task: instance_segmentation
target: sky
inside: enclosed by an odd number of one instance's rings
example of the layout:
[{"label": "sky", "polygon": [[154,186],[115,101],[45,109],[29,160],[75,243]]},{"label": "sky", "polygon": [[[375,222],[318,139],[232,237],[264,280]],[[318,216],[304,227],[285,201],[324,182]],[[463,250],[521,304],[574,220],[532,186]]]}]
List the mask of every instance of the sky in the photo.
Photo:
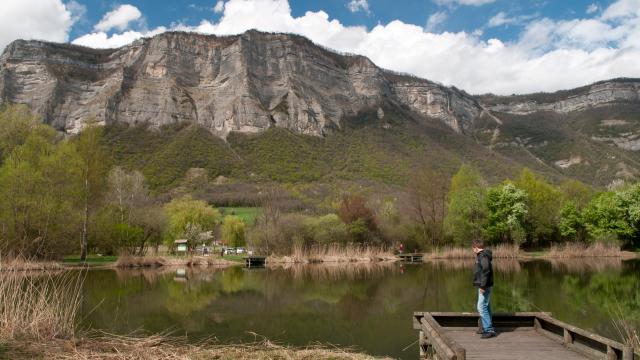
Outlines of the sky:
[{"label": "sky", "polygon": [[383,68],[412,74],[477,94],[485,93],[510,94],[567,89],[615,77],[640,77],[640,0],[314,0],[3,0],[0,15],[0,50],[15,39],[35,39],[70,43],[97,48],[111,48],[126,45],[137,39],[175,30],[221,35],[238,34],[250,29],[301,34],[317,43],[337,51],[364,55]]}]

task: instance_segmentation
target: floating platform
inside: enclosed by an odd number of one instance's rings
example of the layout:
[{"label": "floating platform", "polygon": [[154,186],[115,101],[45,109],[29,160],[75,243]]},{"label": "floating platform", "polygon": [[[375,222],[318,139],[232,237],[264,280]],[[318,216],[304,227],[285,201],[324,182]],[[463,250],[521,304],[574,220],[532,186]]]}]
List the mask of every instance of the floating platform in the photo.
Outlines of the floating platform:
[{"label": "floating platform", "polygon": [[639,360],[640,355],[634,352],[632,347],[565,323],[551,317],[550,313],[538,312],[527,312],[493,315],[493,323],[498,333],[496,337],[482,340],[477,333],[479,318],[478,313],[424,312],[415,312],[413,319],[414,329],[419,330],[420,358],[455,360],[476,359],[506,359],[555,360],[604,359]]},{"label": "floating platform", "polygon": [[266,262],[266,256],[247,256],[243,259],[245,259],[245,265],[247,268],[264,267]]},{"label": "floating platform", "polygon": [[422,253],[401,253],[396,256],[400,259],[399,260],[404,262],[419,263],[423,262],[423,258],[424,254]]}]

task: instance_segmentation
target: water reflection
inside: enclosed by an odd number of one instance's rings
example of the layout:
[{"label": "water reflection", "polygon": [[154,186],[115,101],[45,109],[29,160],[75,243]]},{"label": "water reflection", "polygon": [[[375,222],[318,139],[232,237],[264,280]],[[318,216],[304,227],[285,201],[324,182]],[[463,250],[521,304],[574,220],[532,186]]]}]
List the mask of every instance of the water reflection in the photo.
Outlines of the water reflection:
[{"label": "water reflection", "polygon": [[[85,282],[83,311],[84,325],[122,333],[142,329],[152,333],[169,329],[193,339],[214,336],[223,341],[252,340],[254,332],[273,340],[295,345],[304,345],[316,341],[360,348],[369,353],[404,358],[415,358],[416,348],[402,349],[416,340],[416,335],[411,326],[411,314],[418,310],[445,311],[474,311],[475,293],[470,284],[473,262],[447,261],[432,261],[421,265],[403,265],[391,263],[319,265],[284,265],[252,270],[236,267],[224,269],[186,268],[184,274],[179,276],[176,269],[150,270],[89,271]],[[638,261],[523,261],[495,261],[495,277],[494,302],[496,311],[548,311],[563,320],[608,336],[617,336],[609,316],[622,310],[634,324],[640,325],[640,277]]]}]

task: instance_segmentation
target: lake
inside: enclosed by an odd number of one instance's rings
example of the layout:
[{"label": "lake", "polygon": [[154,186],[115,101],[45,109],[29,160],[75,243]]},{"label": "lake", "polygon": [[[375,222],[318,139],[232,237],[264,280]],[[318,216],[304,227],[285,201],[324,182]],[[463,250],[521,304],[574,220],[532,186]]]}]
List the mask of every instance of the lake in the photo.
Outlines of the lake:
[{"label": "lake", "polygon": [[[171,331],[174,335],[186,335],[193,341],[213,336],[222,342],[250,341],[264,337],[279,343],[300,346],[315,343],[349,346],[373,355],[384,355],[411,360],[417,357],[417,332],[412,329],[411,315],[415,311],[475,311],[476,294],[471,282],[473,263],[465,261],[438,261],[416,265],[392,263],[331,265],[299,265],[247,270],[241,267],[221,269],[202,268],[190,269],[92,270],[86,274],[80,320],[83,327],[118,333]],[[494,261],[495,285],[492,299],[494,311],[548,311],[561,320],[612,338],[620,338],[610,318],[621,312],[636,325],[640,327],[640,260],[627,261],[594,259],[565,261]]]}]

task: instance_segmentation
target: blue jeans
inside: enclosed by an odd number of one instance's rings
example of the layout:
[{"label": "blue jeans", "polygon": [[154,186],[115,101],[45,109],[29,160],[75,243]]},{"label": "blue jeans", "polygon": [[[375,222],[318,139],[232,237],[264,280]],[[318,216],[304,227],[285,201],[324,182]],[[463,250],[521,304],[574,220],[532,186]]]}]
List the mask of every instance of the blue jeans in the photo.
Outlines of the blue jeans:
[{"label": "blue jeans", "polygon": [[495,331],[492,324],[490,300],[492,287],[487,287],[482,294],[478,288],[478,296],[477,309],[479,313],[483,330],[486,332],[493,332]]}]

